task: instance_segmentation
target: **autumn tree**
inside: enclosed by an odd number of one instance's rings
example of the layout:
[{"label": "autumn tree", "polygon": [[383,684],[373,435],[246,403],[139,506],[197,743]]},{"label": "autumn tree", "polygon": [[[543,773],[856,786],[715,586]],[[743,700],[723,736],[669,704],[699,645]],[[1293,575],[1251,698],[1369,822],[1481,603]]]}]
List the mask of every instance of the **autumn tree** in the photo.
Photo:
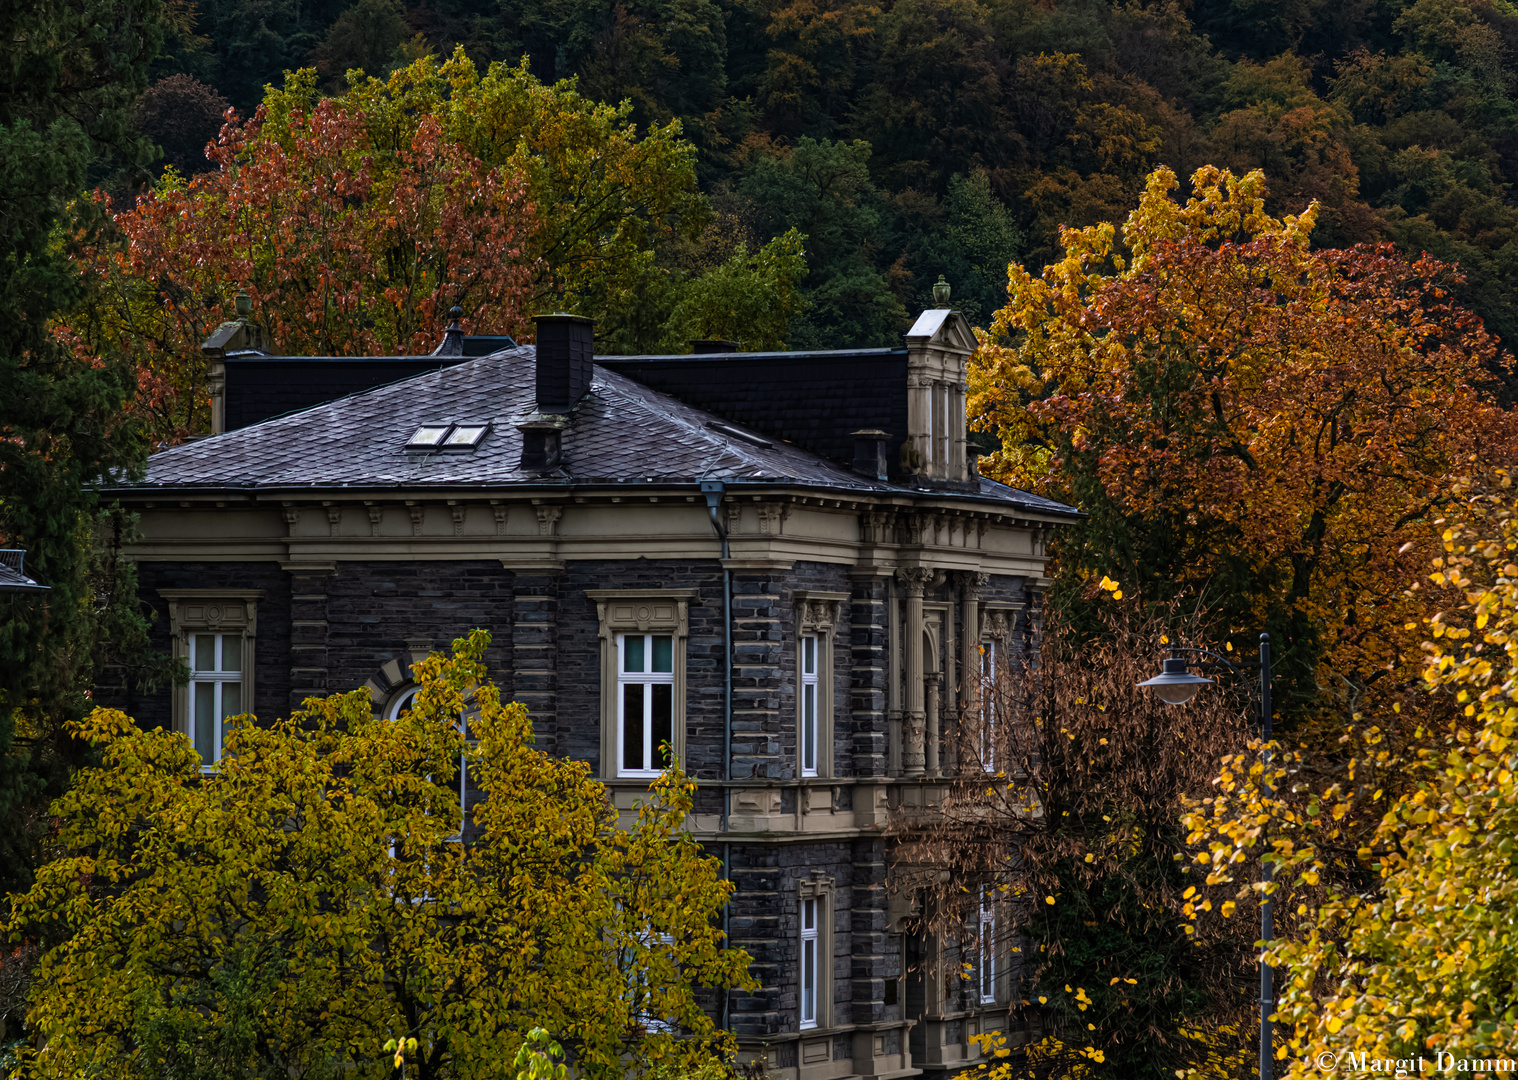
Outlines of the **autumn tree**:
[{"label": "autumn tree", "polygon": [[[15,904],[8,932],[43,944],[28,1020],[27,1075],[69,1077],[100,1071],[124,1078],[163,1076],[171,1059],[197,1075],[316,1076],[458,1078],[506,1076],[531,1030],[542,1028],[572,1051],[578,1074],[613,1079],[655,1068],[687,1071],[731,1043],[699,1005],[698,987],[749,986],[746,953],[725,947],[717,916],[732,887],[684,827],[694,785],[673,770],[657,780],[626,830],[588,766],[537,751],[525,707],[503,702],[480,663],[489,635],[477,631],[416,666],[419,689],[412,708],[394,721],[376,718],[363,691],[308,701],[292,718],[261,727],[248,716],[228,734],[227,753],[210,773],[184,734],[140,729],[120,712],[97,710],[77,727],[102,756],[56,806],[62,851]],[[460,791],[484,793],[482,800],[461,808]]]},{"label": "autumn tree", "polygon": [[365,116],[327,99],[305,112],[292,107],[271,121],[266,110],[248,122],[229,122],[212,151],[216,172],[185,179],[172,173],[114,221],[122,242],[86,247],[80,263],[96,286],[70,320],[70,331],[93,352],[136,361],[142,374],[138,408],[148,416],[159,439],[204,429],[207,392],[199,346],[232,312],[236,292],[248,291],[256,318],[280,350],[297,355],[425,354],[435,347],[451,306],[462,306],[466,330],[517,333],[527,322],[535,265],[526,247],[539,223],[521,177],[509,168],[494,168],[443,136],[437,124],[423,119],[404,143],[380,148],[370,135]]},{"label": "autumn tree", "polygon": [[1170,1080],[1187,1069],[1245,1055],[1249,1029],[1252,934],[1236,920],[1195,938],[1182,930],[1182,908],[1201,876],[1182,857],[1190,854],[1180,818],[1188,802],[1209,793],[1218,753],[1245,746],[1251,721],[1247,686],[1225,687],[1182,710],[1164,704],[1136,684],[1154,674],[1168,642],[1161,623],[1109,599],[1099,642],[1052,621],[1043,627],[1035,659],[1010,636],[985,647],[999,669],[981,682],[972,709],[962,712],[938,796],[922,809],[905,802],[894,817],[894,880],[923,932],[942,948],[912,975],[946,990],[939,1012],[978,1007],[989,951],[1012,1006],[1008,1031],[1035,1033],[1013,1070],[989,1071],[991,1080],[1028,1076],[1079,1076],[1094,1080]]},{"label": "autumn tree", "polygon": [[1412,565],[1433,538],[1427,521],[1449,497],[1451,479],[1471,461],[1501,461],[1513,451],[1512,419],[1479,392],[1495,350],[1479,321],[1450,298],[1458,274],[1429,258],[1409,262],[1387,246],[1315,251],[1308,244],[1318,208],[1279,220],[1264,213],[1264,177],[1201,169],[1185,202],[1172,198],[1174,174],[1158,169],[1119,236],[1107,225],[1064,232],[1065,257],[1036,277],[1014,266],[1006,305],[973,365],[971,411],[983,426],[1000,429],[1006,450],[988,464],[993,476],[1079,504],[1089,516],[1060,540],[1058,558],[1069,596],[1105,573],[1150,602],[1190,594],[1212,612],[1214,637],[1243,628],[1272,631],[1280,648],[1281,702],[1291,713],[1324,689],[1350,702],[1385,682],[1386,664],[1407,646],[1403,625],[1421,603],[1403,593]]},{"label": "autumn tree", "polygon": [[1518,834],[1515,679],[1518,670],[1518,523],[1509,468],[1485,476],[1458,480],[1432,563],[1408,591],[1428,593],[1436,610],[1416,623],[1422,644],[1398,659],[1393,672],[1404,690],[1399,700],[1359,715],[1328,762],[1317,748],[1278,744],[1271,769],[1261,768],[1258,745],[1246,756],[1224,756],[1214,794],[1196,803],[1188,815],[1195,868],[1206,880],[1186,912],[1191,925],[1256,910],[1263,889],[1253,868],[1268,860],[1275,867],[1271,891],[1281,934],[1265,952],[1277,971],[1280,1075],[1306,1078],[1325,1054],[1345,1065],[1351,1054],[1377,1061],[1412,1061],[1405,1071],[1481,1076],[1497,1073],[1482,1059],[1511,1058],[1515,1034],[1514,987],[1518,982],[1510,931],[1515,888],[1511,870]]}]

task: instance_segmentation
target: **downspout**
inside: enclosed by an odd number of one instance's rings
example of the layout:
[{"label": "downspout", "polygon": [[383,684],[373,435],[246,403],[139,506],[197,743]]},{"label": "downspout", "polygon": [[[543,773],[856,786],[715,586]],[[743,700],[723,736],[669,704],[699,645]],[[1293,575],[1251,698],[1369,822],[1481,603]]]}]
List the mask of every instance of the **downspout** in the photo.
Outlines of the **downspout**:
[{"label": "downspout", "polygon": [[[724,495],[724,485],[719,481],[702,481],[701,486],[713,527],[719,538],[723,572],[724,740],[722,775],[722,806],[719,829],[725,836],[729,827],[731,765],[732,711],[731,572],[727,564],[730,558],[728,531],[720,518],[720,508]],[[724,840],[722,852],[722,866],[724,879],[731,881],[730,843]],[[722,995],[721,1026],[723,1030],[729,1030],[730,990]],[[729,942],[730,903],[723,907],[722,928],[725,942]]]}]

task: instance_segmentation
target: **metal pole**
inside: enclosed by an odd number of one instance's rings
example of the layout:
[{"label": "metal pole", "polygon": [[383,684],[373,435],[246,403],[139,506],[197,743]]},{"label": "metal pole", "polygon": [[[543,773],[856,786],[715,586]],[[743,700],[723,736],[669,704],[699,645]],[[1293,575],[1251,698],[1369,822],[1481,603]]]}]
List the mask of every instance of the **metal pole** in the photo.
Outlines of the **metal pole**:
[{"label": "metal pole", "polygon": [[[1263,746],[1263,783],[1266,796],[1273,794],[1270,780],[1271,756],[1269,745],[1271,738],[1271,680],[1270,639],[1268,633],[1261,633],[1259,649],[1260,669],[1259,691]],[[1260,963],[1260,1029],[1259,1080],[1271,1080],[1273,1073],[1273,1029],[1270,1017],[1273,1011],[1273,972],[1262,956]],[[1261,937],[1266,947],[1273,937],[1273,901],[1268,890],[1273,876],[1273,864],[1262,857],[1262,882],[1264,886],[1261,908]]]}]

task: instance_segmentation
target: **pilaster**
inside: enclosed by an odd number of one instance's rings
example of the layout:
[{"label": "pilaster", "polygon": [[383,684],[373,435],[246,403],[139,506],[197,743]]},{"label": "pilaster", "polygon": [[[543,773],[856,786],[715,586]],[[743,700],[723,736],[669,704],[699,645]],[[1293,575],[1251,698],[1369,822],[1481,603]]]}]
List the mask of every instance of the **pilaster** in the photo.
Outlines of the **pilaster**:
[{"label": "pilaster", "polygon": [[781,581],[766,571],[732,571],[732,613],[733,681],[732,722],[732,778],[779,778],[787,775],[782,749],[781,698],[782,634]]},{"label": "pilaster", "polygon": [[888,763],[887,694],[887,608],[888,592],[887,579],[873,572],[855,576],[852,587],[850,628],[851,632],[850,720],[852,735],[853,772],[855,776],[886,776]]},{"label": "pilaster", "polygon": [[331,692],[329,676],[329,590],[336,572],[335,563],[308,564],[287,563],[283,567],[291,574],[290,641],[290,688],[289,707],[293,712],[306,698],[325,696]]},{"label": "pilaster", "polygon": [[511,653],[513,698],[528,707],[540,748],[550,753],[556,752],[557,732],[557,674],[560,573],[550,571],[534,570],[514,575],[512,587],[512,628]]}]

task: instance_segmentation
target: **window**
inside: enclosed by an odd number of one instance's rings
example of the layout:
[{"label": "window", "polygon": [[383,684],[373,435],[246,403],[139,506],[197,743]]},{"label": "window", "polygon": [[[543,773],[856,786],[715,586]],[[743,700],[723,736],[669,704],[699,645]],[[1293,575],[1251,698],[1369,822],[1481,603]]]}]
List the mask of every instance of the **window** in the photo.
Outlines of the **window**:
[{"label": "window", "polygon": [[995,743],[997,732],[997,709],[999,689],[997,675],[997,641],[992,639],[981,643],[981,683],[979,757],[985,771],[995,771]]},{"label": "window", "polygon": [[800,1027],[804,1029],[818,1027],[818,1005],[820,977],[819,934],[819,908],[821,901],[817,896],[803,897],[801,902],[800,957]]},{"label": "window", "polygon": [[979,931],[977,937],[979,953],[977,967],[979,1001],[983,1004],[994,1003],[996,999],[995,916],[994,893],[990,887],[982,888],[979,910]]},{"label": "window", "polygon": [[385,718],[389,720],[398,719],[402,713],[409,710],[418,690],[417,686],[412,686],[403,690],[392,699],[385,709]]},{"label": "window", "polygon": [[452,430],[442,444],[446,448],[463,449],[477,446],[487,431],[487,425],[460,425]]},{"label": "window", "polygon": [[673,743],[673,636],[654,634],[621,634],[617,636],[618,661],[618,776],[654,776],[669,764],[669,749]]},{"label": "window", "polygon": [[695,590],[588,590],[588,597],[597,604],[601,645],[601,722],[600,771],[603,779],[655,777],[668,761],[659,750],[667,742],[674,762],[684,757],[686,691],[685,672],[689,605],[698,595]]},{"label": "window", "polygon": [[161,590],[159,594],[168,602],[173,654],[184,662],[191,676],[188,684],[171,690],[171,715],[174,730],[190,738],[207,769],[212,768],[222,755],[227,718],[248,712],[253,708],[254,668],[257,605],[261,592],[225,592],[218,590]]},{"label": "window", "polygon": [[942,400],[944,393],[943,384],[933,383],[929,391],[930,433],[928,455],[928,465],[943,461],[944,457],[941,446],[944,435],[943,419],[944,415]]},{"label": "window", "polygon": [[798,1023],[800,1029],[822,1028],[830,1025],[830,1005],[832,997],[832,943],[830,919],[833,882],[819,872],[813,871],[810,876],[799,883],[797,915],[798,953],[797,989]]},{"label": "window", "polygon": [[942,388],[941,398],[942,402],[941,437],[938,453],[943,475],[948,476],[950,463],[950,447],[954,432],[953,417],[954,394],[951,387],[946,383]]},{"label": "window", "polygon": [[243,645],[242,635],[225,633],[215,634],[198,633],[191,636],[191,678],[189,689],[193,742],[205,768],[213,767],[222,755],[224,720],[243,713],[242,659]]},{"label": "window", "polygon": [[818,638],[816,634],[804,634],[801,639],[800,687],[801,699],[800,748],[801,776],[817,776],[819,755],[818,706]]},{"label": "window", "polygon": [[[463,840],[463,833],[468,820],[469,810],[467,776],[467,755],[461,754],[458,764],[457,781],[461,820],[459,832],[447,839],[457,842]],[[420,687],[413,685],[404,688],[394,695],[384,709],[385,719],[393,721],[398,719],[410,710]],[[467,742],[469,738],[467,715],[458,719],[459,732]],[[391,855],[395,854],[394,843],[391,844]]]},{"label": "window", "polygon": [[477,447],[488,431],[490,424],[472,423],[458,423],[443,421],[421,425],[408,440],[405,446],[406,451],[419,452],[442,450],[447,451],[471,450]]},{"label": "window", "polygon": [[833,774],[832,761],[833,677],[832,648],[840,603],[849,598],[847,593],[798,590],[795,594],[797,605],[797,645],[796,670],[797,775],[804,777],[827,777]]},{"label": "window", "polygon": [[407,449],[419,450],[434,449],[441,445],[450,428],[449,424],[429,424],[419,427],[407,442]]}]

